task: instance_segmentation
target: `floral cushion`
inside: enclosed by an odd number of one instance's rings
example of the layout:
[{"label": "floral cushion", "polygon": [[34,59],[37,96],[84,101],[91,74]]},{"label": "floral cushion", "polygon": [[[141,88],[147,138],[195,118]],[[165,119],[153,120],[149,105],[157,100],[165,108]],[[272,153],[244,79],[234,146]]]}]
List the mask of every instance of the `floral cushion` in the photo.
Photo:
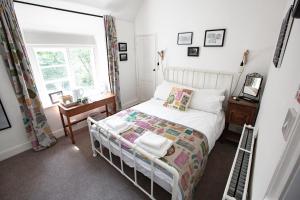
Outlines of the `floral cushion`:
[{"label": "floral cushion", "polygon": [[192,93],[193,91],[188,89],[182,88],[173,87],[165,103],[164,102],[164,106],[169,107],[171,107],[177,109],[181,111],[186,111],[188,107],[191,100]]}]

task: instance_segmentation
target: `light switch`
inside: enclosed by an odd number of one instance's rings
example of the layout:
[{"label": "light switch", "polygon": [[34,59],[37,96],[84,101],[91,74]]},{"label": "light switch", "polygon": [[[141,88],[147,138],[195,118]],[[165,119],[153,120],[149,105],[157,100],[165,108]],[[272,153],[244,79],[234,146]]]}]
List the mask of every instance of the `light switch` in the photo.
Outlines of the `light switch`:
[{"label": "light switch", "polygon": [[285,141],[287,141],[290,134],[292,128],[295,122],[297,115],[297,113],[295,109],[293,108],[289,108],[288,113],[287,111],[286,117],[283,124],[282,129],[283,136]]}]

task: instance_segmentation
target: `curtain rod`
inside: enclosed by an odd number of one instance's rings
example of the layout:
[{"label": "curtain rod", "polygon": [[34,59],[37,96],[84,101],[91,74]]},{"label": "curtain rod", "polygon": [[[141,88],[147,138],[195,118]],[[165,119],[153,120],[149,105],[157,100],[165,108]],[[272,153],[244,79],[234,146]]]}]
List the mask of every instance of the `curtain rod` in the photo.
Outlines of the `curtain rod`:
[{"label": "curtain rod", "polygon": [[54,7],[48,6],[32,3],[26,2],[15,0],[12,1],[15,3],[17,3],[29,5],[40,7],[51,9],[62,11],[73,13],[85,15],[90,16],[102,18],[104,17],[100,15],[98,15],[82,12],[76,11],[65,9]]}]

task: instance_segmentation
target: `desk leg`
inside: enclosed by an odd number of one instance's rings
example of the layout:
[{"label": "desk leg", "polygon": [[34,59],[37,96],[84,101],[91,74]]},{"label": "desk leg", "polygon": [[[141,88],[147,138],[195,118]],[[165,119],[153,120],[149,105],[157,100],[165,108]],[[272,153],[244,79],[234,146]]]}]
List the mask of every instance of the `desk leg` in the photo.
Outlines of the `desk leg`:
[{"label": "desk leg", "polygon": [[72,144],[75,144],[74,136],[72,128],[72,123],[71,125],[70,117],[67,116],[67,121],[70,134],[70,139],[71,137]]},{"label": "desk leg", "polygon": [[108,107],[106,103],[105,107],[106,117],[110,116],[109,115],[108,111]]},{"label": "desk leg", "polygon": [[66,126],[65,125],[64,118],[61,112],[60,111],[60,116],[63,128],[65,135],[66,137],[67,135]]},{"label": "desk leg", "polygon": [[116,103],[115,100],[112,104],[112,111],[114,115],[116,112]]}]

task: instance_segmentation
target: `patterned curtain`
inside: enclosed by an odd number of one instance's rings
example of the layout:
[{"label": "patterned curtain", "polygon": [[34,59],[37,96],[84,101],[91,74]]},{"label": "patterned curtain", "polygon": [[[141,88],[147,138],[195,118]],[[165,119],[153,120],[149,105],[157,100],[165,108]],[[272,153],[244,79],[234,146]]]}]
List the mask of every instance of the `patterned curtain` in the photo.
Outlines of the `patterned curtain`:
[{"label": "patterned curtain", "polygon": [[121,110],[120,92],[119,77],[118,56],[118,51],[117,36],[115,24],[115,19],[111,16],[106,16],[108,15],[104,16],[104,20],[106,36],[107,47],[108,59],[108,71],[110,86],[111,92],[115,94],[116,96],[116,102],[117,110]]},{"label": "patterned curtain", "polygon": [[47,148],[56,143],[56,138],[53,136],[46,119],[37,91],[33,77],[28,57],[25,50],[24,43],[13,6],[13,2],[10,0],[1,0],[0,7],[0,53],[5,65],[0,67],[5,67],[18,100],[23,118],[23,122],[34,150],[37,151]]}]

